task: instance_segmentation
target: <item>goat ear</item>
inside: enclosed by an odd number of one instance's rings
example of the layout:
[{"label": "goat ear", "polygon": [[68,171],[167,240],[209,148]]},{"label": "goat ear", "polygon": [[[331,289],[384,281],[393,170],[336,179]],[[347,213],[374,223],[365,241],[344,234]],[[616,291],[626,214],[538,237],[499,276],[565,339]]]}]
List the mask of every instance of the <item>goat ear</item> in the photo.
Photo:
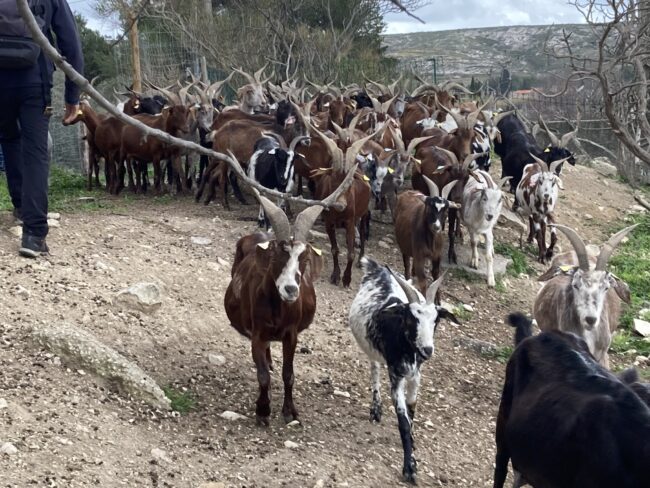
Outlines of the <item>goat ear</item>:
[{"label": "goat ear", "polygon": [[614,290],[620,299],[627,304],[630,304],[631,298],[630,290],[628,285],[623,281],[614,275],[610,275],[611,284]]},{"label": "goat ear", "polygon": [[461,323],[454,314],[445,308],[443,307],[436,307],[438,313],[438,317],[441,318],[446,319],[451,322],[457,325],[461,325]]},{"label": "goat ear", "polygon": [[270,263],[271,254],[275,248],[276,242],[274,241],[268,241],[266,242],[262,242],[257,244],[255,248],[255,257],[256,265],[261,269],[267,269]]},{"label": "goat ear", "polygon": [[[537,279],[537,281],[542,282],[547,281],[558,275],[565,273],[559,266],[553,266],[550,268]],[[572,268],[573,270],[576,268]]]},{"label": "goat ear", "polygon": [[311,278],[312,282],[317,280],[319,277],[323,267],[323,259],[321,250],[309,244],[309,252],[308,263],[309,269],[308,273]]}]

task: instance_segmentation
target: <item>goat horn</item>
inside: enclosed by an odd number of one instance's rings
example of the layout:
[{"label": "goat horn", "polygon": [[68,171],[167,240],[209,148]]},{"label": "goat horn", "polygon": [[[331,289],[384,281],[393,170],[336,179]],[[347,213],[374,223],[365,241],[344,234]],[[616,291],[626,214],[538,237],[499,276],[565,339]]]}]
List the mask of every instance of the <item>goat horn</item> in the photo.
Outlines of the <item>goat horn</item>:
[{"label": "goat horn", "polygon": [[451,159],[452,163],[457,165],[460,163],[459,162],[455,154],[455,153],[452,152],[446,149],[437,146],[433,146],[436,147],[434,148],[442,152],[446,155]]},{"label": "goat horn", "polygon": [[93,86],[93,88],[96,81],[102,76],[98,75],[91,79],[90,81],[90,86]]},{"label": "goat horn", "polygon": [[508,176],[499,180],[498,187],[502,190],[504,190],[505,186],[509,181],[511,178],[512,180],[512,176]]},{"label": "goat horn", "polygon": [[[400,133],[396,132],[390,124],[387,124],[383,127],[387,127],[392,137],[397,150],[401,156],[402,155],[409,156],[411,151],[407,151]],[[410,144],[409,147],[410,150]]]},{"label": "goat horn", "polygon": [[211,101],[204,89],[202,89],[198,84],[193,86],[200,99],[202,104],[211,105]]},{"label": "goat horn", "polygon": [[366,142],[374,137],[378,131],[363,138],[356,141],[346,150],[345,157],[345,167],[347,168],[353,165],[357,155],[360,151]]},{"label": "goat horn", "polygon": [[426,176],[427,175],[422,174],[422,176],[429,190],[429,196],[432,197],[440,197],[440,192],[438,187],[436,183]]},{"label": "goat horn", "polygon": [[469,154],[465,159],[462,166],[463,170],[468,170],[472,162],[473,161],[479,157],[483,156],[487,154],[487,152],[483,152],[481,153],[477,153]]},{"label": "goat horn", "polygon": [[187,105],[189,105],[188,101],[189,101],[188,93],[189,89],[193,87],[195,84],[195,82],[192,82],[192,83],[180,89],[178,94],[182,104]]},{"label": "goat horn", "polygon": [[125,96],[129,97],[132,96],[132,93],[126,92],[119,92],[114,88],[113,87],[114,94],[119,97],[120,96]]},{"label": "goat horn", "polygon": [[500,121],[507,116],[514,113],[513,109],[512,111],[502,112],[498,113],[496,116],[492,117],[492,125],[497,126]]},{"label": "goat horn", "polygon": [[391,95],[397,95],[395,91],[395,90],[397,86],[401,81],[402,77],[402,74],[400,74],[400,75],[396,81],[388,86],[387,88],[388,88]]},{"label": "goat horn", "polygon": [[298,144],[304,140],[308,140],[312,139],[308,136],[296,136],[290,143],[289,147],[289,151],[290,151],[294,152],[297,145]]},{"label": "goat horn", "polygon": [[288,219],[284,211],[267,198],[263,196],[253,187],[253,191],[256,197],[262,206],[267,217],[270,222],[276,237],[276,241],[281,241],[290,242],[291,238],[291,227]]},{"label": "goat horn", "polygon": [[599,271],[605,271],[609,260],[615,249],[620,244],[627,234],[640,224],[635,224],[624,229],[611,236],[608,240],[602,247],[598,257],[595,269]]},{"label": "goat horn", "polygon": [[353,88],[348,88],[344,91],[342,95],[349,98],[352,95],[361,91],[362,90],[358,87],[351,87]]},{"label": "goat horn", "polygon": [[231,72],[225,79],[221,81],[217,81],[209,85],[209,86],[205,91],[207,95],[210,99],[217,98],[220,93],[227,82],[229,82],[235,72]]},{"label": "goat horn", "polygon": [[406,296],[407,300],[409,304],[416,303],[420,303],[417,291],[407,281],[397,274],[393,272],[390,267],[386,266],[388,270],[395,279],[404,292]]},{"label": "goat horn", "polygon": [[478,117],[486,106],[492,102],[492,96],[490,96],[486,102],[483,105],[479,107],[477,111],[473,112],[468,115],[467,120],[468,128],[473,128],[476,124]]},{"label": "goat horn", "polygon": [[542,126],[546,132],[553,146],[560,147],[560,142],[556,135],[555,134],[551,132],[543,118],[540,113],[539,118],[539,120]]},{"label": "goat horn", "polygon": [[381,104],[380,108],[381,112],[379,113],[387,114],[391,106],[396,99],[397,99],[398,95],[396,95],[391,98],[385,102]]},{"label": "goat horn", "polygon": [[550,171],[548,164],[543,160],[539,158],[533,154],[529,152],[529,154],[541,167],[543,171]]},{"label": "goat horn", "polygon": [[566,148],[568,144],[572,139],[576,137],[579,127],[581,115],[579,110],[577,110],[576,125],[574,130],[567,133],[562,136],[560,140],[560,147]]},{"label": "goat horn", "polygon": [[369,107],[365,107],[359,111],[353,118],[350,122],[348,126],[348,131],[350,135],[350,139],[354,136],[354,132],[358,123],[362,116],[363,116],[367,115],[370,111]]},{"label": "goat horn", "polygon": [[328,151],[332,159],[332,167],[336,169],[341,168],[344,163],[344,157],[343,153],[333,140],[328,137],[319,130],[314,126],[312,124],[312,129],[321,139],[325,144]]},{"label": "goat horn", "polygon": [[381,104],[378,100],[378,99],[370,95],[369,96],[373,106],[373,110],[378,113],[382,112],[381,111]]},{"label": "goat horn", "polygon": [[446,200],[448,200],[449,195],[451,191],[458,181],[459,180],[454,180],[449,183],[443,187],[441,194],[441,197]]},{"label": "goat horn", "polygon": [[296,103],[291,100],[290,99],[290,103],[296,113],[297,118],[298,118],[306,130],[309,126],[310,120],[308,120],[306,116],[303,113],[301,107],[299,107]]},{"label": "goat horn", "polygon": [[349,142],[348,139],[350,138],[347,130],[344,129],[334,122],[331,122],[334,129],[337,134],[337,136],[341,141],[345,143]]},{"label": "goat horn", "polygon": [[409,144],[407,149],[406,152],[408,156],[411,156],[414,151],[419,144],[427,140],[432,138],[434,136],[423,136],[425,137],[420,137],[412,139]]},{"label": "goat horn", "polygon": [[261,82],[261,77],[268,64],[267,62],[262,68],[255,72],[254,73],[254,78],[258,83],[259,84],[263,84],[262,80]]},{"label": "goat horn", "polygon": [[455,88],[467,94],[474,95],[475,93],[471,91],[462,85],[456,82],[448,81],[441,85],[441,88],[446,89],[448,88],[451,89]]},{"label": "goat horn", "polygon": [[445,270],[427,289],[426,294],[426,303],[434,303],[436,296],[441,285],[443,281],[447,271]]},{"label": "goat horn", "polygon": [[299,213],[295,220],[294,231],[294,241],[307,243],[309,232],[324,209],[322,206],[315,205],[307,208]]},{"label": "goat horn", "polygon": [[182,105],[183,103],[178,94],[175,93],[165,88],[158,87],[152,83],[148,82],[149,86],[163,94],[172,104],[177,105]]},{"label": "goat horn", "polygon": [[568,238],[574,249],[578,258],[579,268],[584,271],[589,271],[589,262],[588,255],[584,241],[580,237],[574,229],[560,224],[551,224],[564,233],[567,238]]},{"label": "goat horn", "polygon": [[468,119],[453,111],[449,109],[445,106],[441,104],[438,100],[436,95],[435,97],[436,105],[440,106],[440,107],[450,115],[451,115],[454,120],[459,128],[470,128]]},{"label": "goat horn", "polygon": [[233,71],[238,73],[246,78],[250,84],[255,85],[259,84],[259,83],[254,77],[249,74],[245,72],[240,68],[233,68]]},{"label": "goat horn", "polygon": [[333,206],[341,195],[349,188],[353,181],[356,172],[359,164],[354,164],[348,171],[344,179],[336,190],[321,202],[327,206]]},{"label": "goat horn", "polygon": [[558,166],[568,160],[569,159],[568,157],[560,160],[553,161],[549,166],[549,170],[551,173],[555,173]]}]

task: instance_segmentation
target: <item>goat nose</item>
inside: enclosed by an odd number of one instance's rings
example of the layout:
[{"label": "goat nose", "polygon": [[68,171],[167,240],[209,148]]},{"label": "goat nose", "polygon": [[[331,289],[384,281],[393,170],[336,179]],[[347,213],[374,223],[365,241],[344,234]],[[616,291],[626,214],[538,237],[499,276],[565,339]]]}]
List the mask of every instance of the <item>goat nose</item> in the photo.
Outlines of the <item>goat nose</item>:
[{"label": "goat nose", "polygon": [[433,353],[433,347],[425,347],[421,349],[422,355],[427,359],[431,357]]},{"label": "goat nose", "polygon": [[589,316],[585,318],[585,322],[586,321],[588,325],[593,326],[595,325],[597,319],[595,318],[597,317]]},{"label": "goat nose", "polygon": [[298,287],[294,285],[286,285],[284,288],[284,289],[287,294],[288,295],[292,296],[296,294],[298,290]]},{"label": "goat nose", "polygon": [[486,219],[487,221],[491,221],[493,219],[493,215],[492,214],[488,214],[487,216],[486,214]]}]

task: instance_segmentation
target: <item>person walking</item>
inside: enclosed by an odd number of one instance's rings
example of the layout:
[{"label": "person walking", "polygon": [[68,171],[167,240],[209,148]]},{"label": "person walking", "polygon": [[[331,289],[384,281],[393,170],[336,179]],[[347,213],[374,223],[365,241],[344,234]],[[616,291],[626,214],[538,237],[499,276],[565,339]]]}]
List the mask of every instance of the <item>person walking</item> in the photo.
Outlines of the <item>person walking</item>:
[{"label": "person walking", "polygon": [[[0,142],[4,156],[8,187],[14,209],[14,216],[23,221],[23,232],[19,255],[34,258],[49,251],[46,241],[47,233],[49,159],[48,154],[48,126],[52,111],[51,102],[52,75],[55,67],[33,40],[30,32],[19,13],[16,0],[0,0]],[[52,43],[55,37],[58,50],[78,72],[83,73],[83,55],[74,17],[66,0],[29,0],[28,4],[42,31]],[[62,123],[70,123],[75,117],[79,109],[79,89],[70,79],[65,80],[65,112]]]}]

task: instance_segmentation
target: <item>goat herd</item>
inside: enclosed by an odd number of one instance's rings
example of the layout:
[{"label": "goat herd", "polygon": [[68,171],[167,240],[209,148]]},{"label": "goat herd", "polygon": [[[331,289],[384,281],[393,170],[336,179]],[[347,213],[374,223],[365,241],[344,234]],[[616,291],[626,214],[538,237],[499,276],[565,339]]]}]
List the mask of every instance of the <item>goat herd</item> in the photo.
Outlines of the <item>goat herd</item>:
[{"label": "goat herd", "polygon": [[[538,260],[551,266],[541,279],[546,282],[535,300],[533,315],[542,332],[532,338],[532,320],[516,312],[509,317],[517,346],[508,364],[496,429],[497,448],[494,487],[503,487],[509,460],[513,463],[516,487],[528,483],[536,487],[650,487],[650,386],[640,382],[633,369],[618,377],[609,372],[607,352],[623,303],[631,299],[627,285],[607,270],[608,259],[634,226],[614,234],[600,249],[588,246],[572,228],[555,224],[554,210],[562,184],[560,178],[563,162],[576,163],[567,146],[576,131],[558,137],[539,119],[551,142],[541,148],[521,117],[513,112],[493,111],[493,103],[460,102],[455,94],[468,91],[454,83],[441,86],[423,83],[406,96],[398,80],[389,86],[368,80],[365,86],[303,85],[294,80],[277,85],[262,79],[263,69],[252,75],[236,70],[248,82],[237,90],[238,104],[224,107],[219,94],[231,78],[208,85],[194,79],[165,88],[148,85],[160,94],[149,98],[130,89],[122,109],[147,125],[187,139],[197,137],[201,144],[245,163],[248,176],[265,187],[289,194],[297,179],[297,192],[302,195],[304,179],[313,197],[326,205],[310,206],[298,213],[292,229],[287,203],[275,203],[254,191],[260,203],[259,223],[268,230],[243,237],[237,242],[231,280],[223,304],[233,327],[250,340],[259,383],[256,411],[258,423],[268,425],[270,414],[271,341],[282,341],[283,417],[288,423],[299,417],[293,399],[293,361],[299,333],[310,325],[316,312],[315,281],[323,266],[321,251],[309,244],[309,230],[321,215],[331,243],[333,285],[341,281],[336,229],[346,229],[347,261],[341,284],[350,286],[356,245],[364,275],[349,313],[350,328],[359,345],[369,357],[372,383],[371,422],[381,420],[380,371],[385,363],[404,453],[403,480],[416,483],[412,432],[422,364],[434,354],[434,329],[441,318],[458,323],[455,316],[439,304],[441,257],[447,245],[449,261],[457,262],[454,243],[462,224],[470,235],[472,268],[479,266],[478,241],[484,236],[488,286],[495,286],[493,267],[493,228],[501,214],[515,215],[504,208],[503,187],[515,194],[514,211],[529,220],[529,241],[538,240]],[[88,185],[99,184],[99,160],[104,159],[107,191],[115,194],[121,191],[128,172],[128,189],[143,193],[149,188],[147,165],[153,162],[153,191],[164,191],[165,179],[183,193],[197,183],[196,200],[212,201],[220,187],[226,209],[229,183],[238,199],[244,202],[235,174],[226,162],[201,157],[198,176],[182,151],[115,119],[97,114],[85,100],[76,119],[86,124],[91,166]],[[370,225],[370,207],[390,212],[404,265],[404,275],[363,256]],[[557,229],[565,234],[575,250],[553,257]],[[489,173],[491,148],[502,158],[502,179],[497,183]],[[550,245],[546,246],[546,223],[552,224]],[[401,190],[409,173],[413,190]],[[431,262],[431,284],[427,284],[426,261]]]}]

